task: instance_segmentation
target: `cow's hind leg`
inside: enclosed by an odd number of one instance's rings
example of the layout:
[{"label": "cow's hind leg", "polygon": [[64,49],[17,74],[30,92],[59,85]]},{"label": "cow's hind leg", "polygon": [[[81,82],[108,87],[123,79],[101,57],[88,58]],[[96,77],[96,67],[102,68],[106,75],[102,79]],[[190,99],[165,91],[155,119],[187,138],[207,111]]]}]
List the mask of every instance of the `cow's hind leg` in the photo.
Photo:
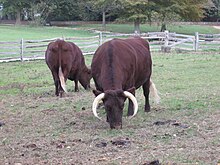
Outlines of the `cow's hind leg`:
[{"label": "cow's hind leg", "polygon": [[150,86],[150,79],[144,83],[142,87],[143,87],[143,91],[145,98],[145,112],[149,112],[150,110],[149,98]]},{"label": "cow's hind leg", "polygon": [[53,77],[55,86],[55,95],[58,96],[59,96],[59,90],[60,86],[59,88],[60,84],[60,81],[57,73],[53,72],[52,73]]}]

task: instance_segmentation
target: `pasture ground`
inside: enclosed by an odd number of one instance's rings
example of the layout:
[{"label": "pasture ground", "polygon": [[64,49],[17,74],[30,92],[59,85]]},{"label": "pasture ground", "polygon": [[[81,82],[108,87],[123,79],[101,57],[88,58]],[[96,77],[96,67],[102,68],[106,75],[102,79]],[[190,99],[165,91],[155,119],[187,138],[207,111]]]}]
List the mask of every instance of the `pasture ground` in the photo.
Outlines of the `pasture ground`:
[{"label": "pasture ground", "polygon": [[[54,87],[51,74],[44,61],[40,61],[1,63],[0,70],[0,164],[15,164],[19,165],[32,164],[97,164],[116,165],[120,164],[133,165],[139,164],[142,165],[157,160],[163,164],[215,164],[220,163],[220,104],[220,58],[219,53],[203,53],[172,54],[166,54],[152,53],[153,61],[153,79],[160,93],[162,99],[160,105],[155,105],[151,100],[152,111],[148,113],[143,113],[144,102],[143,100],[142,89],[138,89],[136,94],[139,105],[139,111],[136,117],[131,120],[123,117],[123,130],[110,130],[108,124],[104,121],[99,121],[92,115],[91,106],[94,97],[91,91],[86,91],[80,88],[80,92],[73,92],[72,84],[69,80],[67,84],[69,93],[65,98],[59,98],[54,96]],[[87,57],[87,64],[90,65],[92,55]],[[102,109],[98,110],[104,120],[105,115]],[[91,87],[95,88],[93,82]],[[127,110],[125,109],[124,117]]]}]

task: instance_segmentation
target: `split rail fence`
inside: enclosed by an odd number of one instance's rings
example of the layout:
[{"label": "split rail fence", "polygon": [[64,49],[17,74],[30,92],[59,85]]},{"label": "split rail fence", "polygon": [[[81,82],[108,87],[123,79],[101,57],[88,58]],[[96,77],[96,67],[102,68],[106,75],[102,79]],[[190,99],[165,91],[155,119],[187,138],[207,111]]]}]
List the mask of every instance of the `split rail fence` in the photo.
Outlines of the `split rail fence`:
[{"label": "split rail fence", "polygon": [[[62,39],[66,41],[70,41],[73,42],[80,47],[84,55],[92,55],[95,51],[101,44],[114,38],[126,38],[131,36],[135,36],[138,34],[121,34],[101,33],[94,36],[90,37],[68,37],[56,38],[40,40],[28,40],[22,39],[17,42],[8,42],[0,41],[0,62],[17,61],[21,61],[39,59],[44,59],[44,56],[46,48],[49,43],[58,39]],[[169,52],[175,49],[177,52],[186,51],[211,51],[220,49],[220,34],[200,34],[196,32],[194,36],[192,35],[186,35],[182,34],[172,33],[167,31],[163,32],[155,32],[143,33],[139,36],[149,41],[150,45],[151,51],[158,51]]]}]

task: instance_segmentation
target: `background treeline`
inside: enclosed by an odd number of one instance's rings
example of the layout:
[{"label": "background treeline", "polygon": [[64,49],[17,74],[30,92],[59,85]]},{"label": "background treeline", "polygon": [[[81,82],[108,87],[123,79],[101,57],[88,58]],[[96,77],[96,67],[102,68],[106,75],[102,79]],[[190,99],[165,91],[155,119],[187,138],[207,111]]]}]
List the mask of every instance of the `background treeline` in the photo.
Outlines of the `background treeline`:
[{"label": "background treeline", "polygon": [[161,30],[166,29],[166,23],[173,21],[218,21],[220,14],[219,12],[220,8],[220,0],[150,0],[0,0],[0,18],[6,20],[16,20],[16,24],[20,24],[20,20],[26,20],[34,22],[37,24],[43,24],[48,23],[51,21],[102,21],[104,28],[106,21],[128,22],[129,21],[134,23],[136,32],[139,32],[139,27],[140,23],[157,21],[161,22]]}]

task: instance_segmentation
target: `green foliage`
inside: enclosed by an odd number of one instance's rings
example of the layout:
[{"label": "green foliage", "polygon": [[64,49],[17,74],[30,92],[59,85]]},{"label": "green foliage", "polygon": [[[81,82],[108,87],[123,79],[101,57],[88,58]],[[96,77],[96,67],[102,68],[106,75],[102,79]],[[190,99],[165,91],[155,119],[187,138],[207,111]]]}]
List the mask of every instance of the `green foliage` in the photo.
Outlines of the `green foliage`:
[{"label": "green foliage", "polygon": [[217,23],[220,17],[220,0],[208,0],[208,2],[207,6],[204,7],[205,13],[204,12],[205,17],[204,20],[207,21],[217,21]]},{"label": "green foliage", "polygon": [[120,6],[120,4],[119,0],[95,0],[93,4],[96,10],[98,9],[102,11],[109,12],[109,11],[114,9],[118,7],[119,4]]},{"label": "green foliage", "polygon": [[[105,24],[105,19],[114,20],[116,19],[120,21],[130,21],[135,23],[135,28],[139,28],[139,24],[146,22],[158,21],[164,24],[168,24],[166,23],[179,20],[190,21],[199,21],[204,15],[204,10],[209,3],[206,2],[209,0],[181,0],[183,1],[175,0],[112,0],[82,0],[84,1],[76,0],[33,0],[0,0],[3,5],[3,14],[4,16],[8,15],[8,17],[20,19],[19,14],[23,20],[24,16],[31,20],[36,24],[48,22],[52,20],[61,21],[84,20],[103,20],[103,24]],[[212,9],[215,14],[213,14],[219,16],[219,0],[212,0]]]},{"label": "green foliage", "polygon": [[13,11],[20,10],[26,7],[30,7],[29,2],[31,1],[27,0],[0,0],[0,3],[2,3],[4,7],[5,8]]},{"label": "green foliage", "polygon": [[197,1],[191,0],[185,0],[181,1],[177,0],[148,0],[153,3],[154,3],[154,5],[153,9],[154,13],[152,15],[153,18],[151,19],[158,20],[156,21],[160,20],[162,25],[161,30],[162,31],[166,30],[166,24],[169,22],[182,20],[187,21],[200,21],[203,16],[203,8],[206,1],[207,0],[195,0]]},{"label": "green foliage", "polygon": [[205,4],[206,0],[180,0],[182,1],[177,1],[176,6],[176,10],[177,14],[181,16],[181,18],[182,18],[186,21],[199,21],[204,17],[203,12],[204,14],[203,6],[204,8],[204,2]]},{"label": "green foliage", "polygon": [[129,21],[133,21],[132,22],[138,19],[145,22],[147,18],[147,12],[148,2],[147,2],[143,0],[137,0],[139,1],[135,0],[136,1],[132,0],[124,0],[123,2],[122,0],[124,8],[122,9],[124,9],[122,13],[124,15],[121,17]]},{"label": "green foliage", "polygon": [[121,2],[123,5],[123,9],[120,14],[119,20],[122,20],[134,22],[135,28],[134,30],[139,33],[140,33],[140,24],[146,22],[148,19],[150,22],[151,18],[152,3],[147,1],[141,0],[121,0]]},{"label": "green foliage", "polygon": [[73,0],[75,1],[69,0],[61,0],[63,1],[58,1],[55,3],[54,4],[55,6],[53,10],[49,14],[47,19],[51,21],[55,20],[60,21],[64,21],[77,20],[81,19],[79,17],[80,8],[79,7],[78,0]]}]

